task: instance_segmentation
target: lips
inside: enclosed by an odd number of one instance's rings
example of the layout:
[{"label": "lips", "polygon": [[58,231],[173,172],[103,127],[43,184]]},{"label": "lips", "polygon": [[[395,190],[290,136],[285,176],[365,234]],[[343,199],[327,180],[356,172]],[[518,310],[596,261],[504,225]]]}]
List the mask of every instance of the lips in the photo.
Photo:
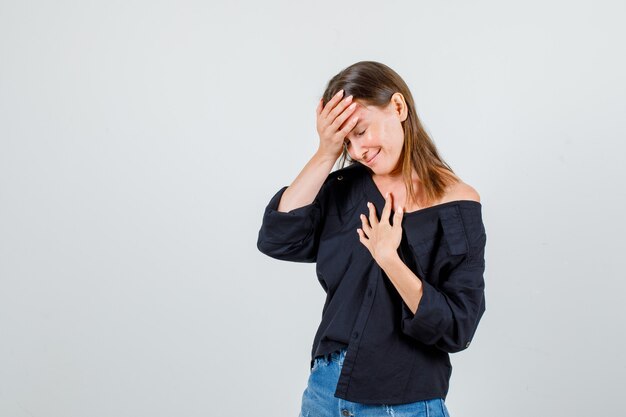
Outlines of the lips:
[{"label": "lips", "polygon": [[367,164],[370,164],[376,157],[380,152],[380,148],[373,157],[366,161]]}]

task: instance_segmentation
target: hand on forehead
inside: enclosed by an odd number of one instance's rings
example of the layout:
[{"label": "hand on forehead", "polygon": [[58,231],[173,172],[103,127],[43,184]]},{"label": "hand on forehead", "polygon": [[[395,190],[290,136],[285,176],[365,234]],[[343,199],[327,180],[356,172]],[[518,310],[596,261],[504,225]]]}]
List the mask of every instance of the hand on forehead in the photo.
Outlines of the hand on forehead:
[{"label": "hand on forehead", "polygon": [[353,102],[356,104],[354,112],[353,111],[352,116],[357,116],[358,118],[357,124],[353,127],[353,131],[358,128],[360,128],[365,118],[369,111],[368,110],[366,105],[361,103],[356,100]]}]

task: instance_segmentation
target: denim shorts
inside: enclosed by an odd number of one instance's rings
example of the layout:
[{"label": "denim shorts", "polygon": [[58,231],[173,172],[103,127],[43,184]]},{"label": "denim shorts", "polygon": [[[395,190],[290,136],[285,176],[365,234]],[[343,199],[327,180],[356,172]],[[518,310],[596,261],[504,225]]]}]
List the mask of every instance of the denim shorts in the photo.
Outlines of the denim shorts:
[{"label": "denim shorts", "polygon": [[348,401],[334,396],[335,391],[347,349],[343,348],[323,357],[318,357],[314,359],[307,386],[302,395],[300,417],[383,417],[387,416],[394,417],[450,417],[443,398],[436,398],[409,403],[392,405],[380,404],[364,404]]}]

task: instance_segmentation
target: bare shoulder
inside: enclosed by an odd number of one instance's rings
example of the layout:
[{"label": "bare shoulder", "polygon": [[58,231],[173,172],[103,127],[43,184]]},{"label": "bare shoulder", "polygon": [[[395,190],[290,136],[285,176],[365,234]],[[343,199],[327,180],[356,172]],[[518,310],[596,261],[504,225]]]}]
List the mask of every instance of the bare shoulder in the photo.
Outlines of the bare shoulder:
[{"label": "bare shoulder", "polygon": [[480,202],[480,196],[476,189],[470,185],[460,180],[459,182],[451,186],[448,191],[445,200],[447,201],[466,200],[470,200]]}]

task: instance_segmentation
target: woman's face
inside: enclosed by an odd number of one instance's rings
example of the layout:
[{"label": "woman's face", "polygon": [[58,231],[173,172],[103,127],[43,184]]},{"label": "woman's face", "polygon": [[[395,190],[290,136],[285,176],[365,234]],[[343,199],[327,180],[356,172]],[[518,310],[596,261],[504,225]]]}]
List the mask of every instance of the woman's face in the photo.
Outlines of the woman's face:
[{"label": "woman's face", "polygon": [[356,104],[355,110],[352,116],[359,116],[358,123],[346,137],[344,141],[347,147],[347,151],[352,159],[359,162],[372,170],[375,175],[388,175],[398,168],[398,164],[404,141],[404,130],[401,124],[407,117],[407,109],[402,93],[395,93],[386,107],[382,108],[366,105],[357,99],[353,100]]}]

